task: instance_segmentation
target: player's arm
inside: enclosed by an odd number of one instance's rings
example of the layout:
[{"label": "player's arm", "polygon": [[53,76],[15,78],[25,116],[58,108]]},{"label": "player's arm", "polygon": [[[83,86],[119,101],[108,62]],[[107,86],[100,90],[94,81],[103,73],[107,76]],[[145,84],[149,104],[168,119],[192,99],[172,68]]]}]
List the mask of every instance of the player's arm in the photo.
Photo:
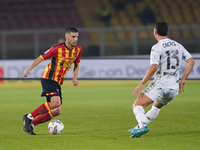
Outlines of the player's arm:
[{"label": "player's arm", "polygon": [[72,81],[75,87],[76,86],[79,84],[79,83],[77,79],[78,78],[79,66],[80,61],[82,53],[82,49],[79,45],[79,51],[80,49],[78,56],[75,61],[74,63],[73,72],[73,81]]},{"label": "player's arm", "polygon": [[138,86],[134,89],[133,94],[133,96],[137,96],[138,93],[139,95],[140,90],[141,90],[146,82],[154,75],[158,68],[159,61],[160,55],[159,47],[155,46],[154,45],[151,49],[150,60],[150,66],[146,73],[146,74]]},{"label": "player's arm", "polygon": [[74,63],[73,72],[73,81],[72,81],[75,87],[76,86],[78,85],[78,79],[77,81],[79,69],[79,65],[75,64]]},{"label": "player's arm", "polygon": [[36,58],[28,69],[24,71],[23,76],[26,77],[27,77],[29,73],[30,73],[33,68],[34,68],[44,60],[39,56],[40,57]]},{"label": "player's arm", "polygon": [[180,93],[184,92],[184,88],[185,82],[187,78],[191,72],[195,63],[195,62],[192,57],[186,60],[186,62],[187,62],[185,70],[183,75],[179,84],[179,93]]},{"label": "player's arm", "polygon": [[148,80],[151,79],[151,78],[155,73],[157,71],[158,65],[156,64],[151,64],[148,70],[147,71],[146,75],[145,76],[138,86],[137,86],[133,92],[133,96],[137,96],[137,93],[138,95],[140,91]]}]

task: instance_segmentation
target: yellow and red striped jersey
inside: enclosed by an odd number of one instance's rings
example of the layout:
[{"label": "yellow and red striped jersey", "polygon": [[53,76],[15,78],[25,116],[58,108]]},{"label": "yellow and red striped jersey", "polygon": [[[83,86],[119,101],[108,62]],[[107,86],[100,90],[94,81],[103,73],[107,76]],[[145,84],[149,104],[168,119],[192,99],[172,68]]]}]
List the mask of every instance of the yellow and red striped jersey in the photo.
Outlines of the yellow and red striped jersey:
[{"label": "yellow and red striped jersey", "polygon": [[42,55],[39,56],[44,60],[51,58],[51,62],[48,64],[41,77],[42,78],[53,80],[55,80],[60,85],[64,84],[63,83],[64,77],[67,72],[70,68],[73,63],[77,65],[79,65],[81,57],[82,51],[82,47],[78,45],[72,49],[71,50],[64,44],[66,43],[59,43],[54,45],[49,49]]}]

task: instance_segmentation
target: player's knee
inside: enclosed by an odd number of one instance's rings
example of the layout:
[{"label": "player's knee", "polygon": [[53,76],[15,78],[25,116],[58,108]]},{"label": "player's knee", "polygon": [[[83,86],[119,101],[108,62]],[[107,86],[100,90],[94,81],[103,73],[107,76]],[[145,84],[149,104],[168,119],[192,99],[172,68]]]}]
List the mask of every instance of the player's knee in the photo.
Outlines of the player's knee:
[{"label": "player's knee", "polygon": [[52,113],[54,117],[60,115],[61,113],[61,107],[59,107],[54,109],[53,108]]},{"label": "player's knee", "polygon": [[56,111],[57,116],[61,114],[61,109],[59,108],[57,108]]},{"label": "player's knee", "polygon": [[58,102],[50,102],[50,108],[53,109],[59,107],[61,104]]},{"label": "player's knee", "polygon": [[61,105],[60,101],[56,101],[55,103],[54,101],[54,107],[59,107]]},{"label": "player's knee", "polygon": [[132,106],[132,111],[134,109],[135,105],[134,103]]},{"label": "player's knee", "polygon": [[132,107],[133,111],[135,107],[138,106],[142,106],[144,109],[146,106],[135,103],[132,105]]},{"label": "player's knee", "polygon": [[154,106],[158,108],[159,109],[161,109],[163,105],[160,101],[157,100],[154,104]]},{"label": "player's knee", "polygon": [[48,104],[50,104],[50,108],[53,109],[59,107],[61,104],[60,97],[56,97],[58,96],[54,97],[51,98],[51,102]]}]

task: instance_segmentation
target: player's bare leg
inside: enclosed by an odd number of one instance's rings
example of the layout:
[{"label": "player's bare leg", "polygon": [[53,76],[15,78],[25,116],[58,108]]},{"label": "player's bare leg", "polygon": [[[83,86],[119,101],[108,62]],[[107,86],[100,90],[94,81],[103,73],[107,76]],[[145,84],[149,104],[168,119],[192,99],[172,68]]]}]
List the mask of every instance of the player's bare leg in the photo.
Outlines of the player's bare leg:
[{"label": "player's bare leg", "polygon": [[147,96],[143,93],[141,93],[137,98],[134,103],[132,109],[134,109],[134,107],[138,105],[143,107],[144,108],[154,102]]},{"label": "player's bare leg", "polygon": [[61,104],[60,97],[58,96],[55,96],[51,97],[51,103],[50,101],[49,105],[51,109],[51,110],[55,108],[59,108],[57,107],[61,106]]},{"label": "player's bare leg", "polygon": [[162,108],[163,104],[159,101],[157,100],[154,104],[154,106],[160,109]]},{"label": "player's bare leg", "polygon": [[138,126],[136,126],[136,127],[129,130],[129,131],[132,135],[131,138],[134,137],[139,137],[143,134],[147,133],[149,130],[149,129],[146,122],[147,122],[147,118],[145,114],[144,108],[150,104],[154,102],[149,98],[149,97],[142,93],[137,97],[137,98],[135,102],[132,107],[137,121],[138,121]]},{"label": "player's bare leg", "polygon": [[152,107],[146,114],[146,119],[147,117],[146,123],[148,124],[152,121],[157,117],[159,113],[161,108],[162,108],[163,104],[159,101],[157,100],[152,106]]},{"label": "player's bare leg", "polygon": [[54,96],[52,97],[51,98],[51,102],[48,103],[49,107],[49,108],[48,112],[44,113],[40,115],[32,121],[32,125],[35,126],[41,123],[43,123],[50,120],[54,117],[60,115],[61,109],[61,104],[60,97],[58,96]]},{"label": "player's bare leg", "polygon": [[61,104],[60,106],[51,110],[51,112],[54,117],[60,115],[61,111]]},{"label": "player's bare leg", "polygon": [[133,111],[135,115],[136,119],[138,122],[139,127],[141,128],[141,127],[145,125],[143,124],[147,124],[146,122],[146,118],[147,120],[145,113],[144,108],[154,102],[149,98],[149,97],[142,93],[137,97],[137,98],[134,104],[133,105]]},{"label": "player's bare leg", "polygon": [[[54,117],[59,115],[61,111],[61,104],[60,97],[58,96],[55,96],[51,97],[51,102],[44,103],[31,113],[27,115],[24,115],[22,118],[24,122],[24,124],[22,128],[24,131],[31,135],[35,135],[35,133],[33,131],[33,127],[41,123],[43,123],[50,120]],[[39,116],[36,118],[34,117]],[[31,115],[34,114],[33,116]]]}]

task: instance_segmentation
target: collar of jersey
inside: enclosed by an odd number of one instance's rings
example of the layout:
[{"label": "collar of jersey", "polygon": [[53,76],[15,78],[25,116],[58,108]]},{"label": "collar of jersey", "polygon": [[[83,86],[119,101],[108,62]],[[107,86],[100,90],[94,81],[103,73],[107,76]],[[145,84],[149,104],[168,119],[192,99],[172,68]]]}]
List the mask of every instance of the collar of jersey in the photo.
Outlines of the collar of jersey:
[{"label": "collar of jersey", "polygon": [[74,50],[72,49],[74,48],[70,49],[68,48],[64,42],[65,47],[70,51]]}]

